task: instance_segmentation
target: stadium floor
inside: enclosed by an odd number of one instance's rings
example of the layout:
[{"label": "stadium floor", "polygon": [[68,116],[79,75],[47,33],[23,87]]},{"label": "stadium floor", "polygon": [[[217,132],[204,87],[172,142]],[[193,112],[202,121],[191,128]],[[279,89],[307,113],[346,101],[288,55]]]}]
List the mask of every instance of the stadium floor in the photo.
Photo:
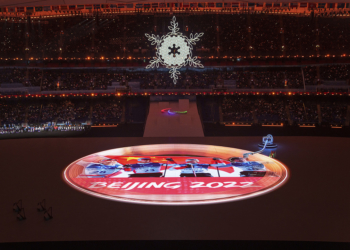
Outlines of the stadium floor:
[{"label": "stadium floor", "polygon": [[[349,242],[350,226],[349,211],[350,207],[349,198],[350,183],[348,180],[350,139],[337,137],[273,137],[278,145],[276,158],[285,164],[290,169],[291,177],[285,185],[270,193],[254,198],[233,202],[212,205],[182,206],[162,206],[140,205],[116,202],[93,197],[79,192],[68,186],[62,179],[62,172],[67,165],[81,157],[97,152],[118,147],[162,143],[183,143],[217,145],[256,151],[262,137],[238,137],[170,138],[54,138],[0,140],[3,179],[1,183],[2,191],[0,195],[1,204],[0,211],[1,231],[0,242],[63,241],[125,240],[174,239],[202,239],[305,241]],[[45,198],[47,207],[53,206],[53,220],[45,222],[42,214],[36,211],[37,203]],[[27,218],[23,221],[16,221],[16,213],[12,211],[12,204],[22,198]]]}]

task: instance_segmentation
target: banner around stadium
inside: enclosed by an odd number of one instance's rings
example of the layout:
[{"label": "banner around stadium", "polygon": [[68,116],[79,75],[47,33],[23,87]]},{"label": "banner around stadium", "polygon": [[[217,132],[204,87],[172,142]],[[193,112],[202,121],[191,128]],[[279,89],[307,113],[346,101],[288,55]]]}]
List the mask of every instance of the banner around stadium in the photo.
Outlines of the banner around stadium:
[{"label": "banner around stadium", "polygon": [[274,190],[282,185],[288,178],[288,169],[280,162],[267,156],[259,154],[252,155],[247,159],[241,158],[243,154],[249,152],[244,150],[218,146],[186,144],[157,144],[119,148],[92,154],[75,161],[66,168],[63,175],[66,182],[77,190],[90,195],[111,200],[136,203],[149,204],[181,205],[202,204],[235,201],[258,196]]}]

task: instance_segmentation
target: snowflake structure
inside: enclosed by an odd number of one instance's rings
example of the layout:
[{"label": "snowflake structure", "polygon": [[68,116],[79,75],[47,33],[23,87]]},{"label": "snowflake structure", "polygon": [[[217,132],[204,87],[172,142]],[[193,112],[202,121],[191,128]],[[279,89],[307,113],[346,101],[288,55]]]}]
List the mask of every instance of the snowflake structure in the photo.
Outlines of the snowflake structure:
[{"label": "snowflake structure", "polygon": [[200,61],[196,57],[192,57],[192,53],[193,47],[200,39],[199,38],[203,36],[204,33],[199,33],[193,34],[191,33],[189,38],[185,36],[179,31],[178,24],[174,15],[170,23],[172,25],[167,27],[172,31],[161,37],[153,35],[145,34],[149,41],[152,41],[152,45],[156,45],[156,55],[150,63],[146,68],[152,68],[156,67],[158,68],[160,64],[170,69],[170,76],[173,80],[174,84],[176,84],[178,76],[181,73],[177,70],[187,65],[195,67],[204,68]]}]

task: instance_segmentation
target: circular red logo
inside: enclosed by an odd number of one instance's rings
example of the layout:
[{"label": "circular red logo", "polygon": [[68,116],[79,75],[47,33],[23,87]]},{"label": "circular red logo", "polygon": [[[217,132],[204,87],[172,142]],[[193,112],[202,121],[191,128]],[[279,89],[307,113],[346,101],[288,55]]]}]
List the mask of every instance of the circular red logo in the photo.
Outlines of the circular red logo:
[{"label": "circular red logo", "polygon": [[288,171],[286,166],[277,160],[260,154],[251,155],[247,158],[242,157],[247,151],[239,149],[218,146],[187,144],[157,144],[119,148],[105,151],[86,156],[70,164],[64,171],[64,178],[68,184],[82,192],[95,196],[112,200],[146,204],[183,205],[213,203],[234,201],[261,195],[280,187],[288,178]]}]

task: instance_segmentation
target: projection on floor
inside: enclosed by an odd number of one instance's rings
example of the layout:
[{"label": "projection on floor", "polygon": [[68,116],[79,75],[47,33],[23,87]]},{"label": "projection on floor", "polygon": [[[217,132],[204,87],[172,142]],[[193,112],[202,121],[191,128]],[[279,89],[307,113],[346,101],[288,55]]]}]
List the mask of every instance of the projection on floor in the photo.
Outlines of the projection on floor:
[{"label": "projection on floor", "polygon": [[67,183],[79,191],[98,197],[118,201],[147,204],[181,205],[202,204],[236,201],[265,194],[276,189],[286,182],[289,174],[286,166],[275,159],[261,154],[239,149],[218,146],[189,144],[157,144],[119,148],[105,151],[86,156],[70,164],[64,171],[64,178]]}]

